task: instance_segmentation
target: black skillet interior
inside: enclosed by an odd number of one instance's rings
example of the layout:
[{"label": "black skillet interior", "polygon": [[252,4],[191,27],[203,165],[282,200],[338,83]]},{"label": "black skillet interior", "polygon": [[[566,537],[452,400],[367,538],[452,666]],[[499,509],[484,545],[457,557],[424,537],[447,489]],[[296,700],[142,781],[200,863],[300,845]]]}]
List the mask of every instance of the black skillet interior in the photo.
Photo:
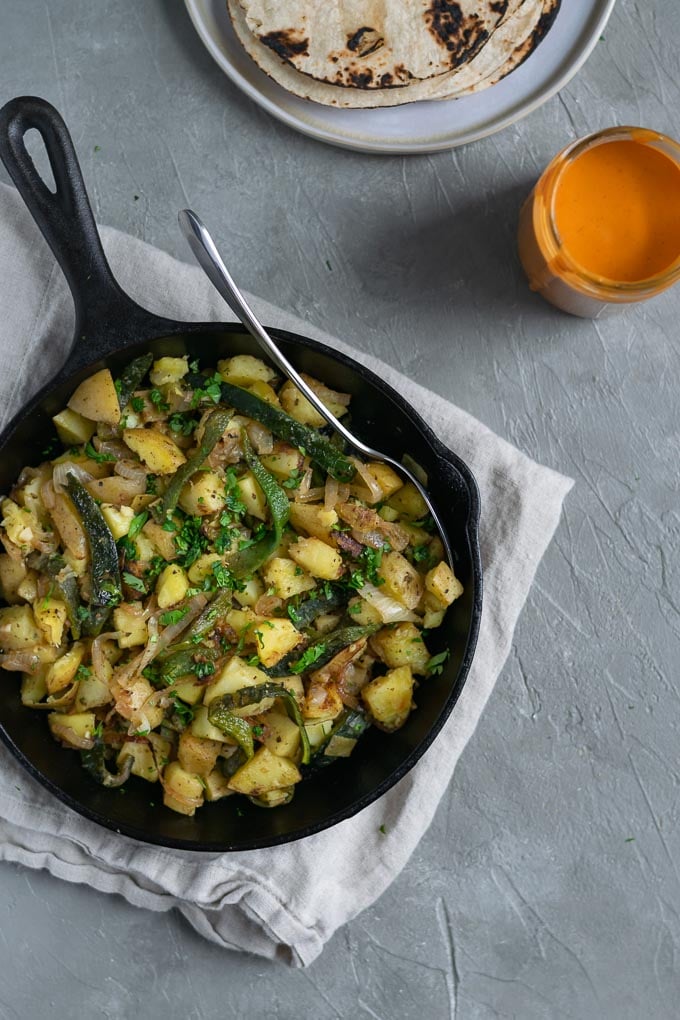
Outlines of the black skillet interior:
[{"label": "black skillet interior", "polygon": [[[122,792],[100,788],[82,771],[77,754],[61,749],[48,735],[44,713],[27,710],[20,705],[18,676],[4,676],[0,708],[0,737],[31,774],[71,808],[107,827],[150,843],[193,850],[241,850],[280,844],[322,830],[368,805],[404,776],[432,742],[454,706],[469,672],[481,615],[481,571],[477,530],[479,511],[477,488],[469,469],[441,443],[398,393],[358,363],[305,337],[274,330],[283,351],[299,368],[352,395],[352,422],[360,438],[397,457],[407,450],[428,474],[431,492],[442,513],[456,557],[456,571],[466,590],[448,612],[444,626],[427,640],[433,654],[448,647],[452,652],[442,674],[422,682],[416,694],[417,707],[401,730],[389,736],[371,729],[351,757],[304,780],[290,805],[269,812],[238,797],[204,806],[190,819],[162,807],[159,788],[133,777]],[[22,409],[0,438],[0,492],[7,492],[23,466],[41,462],[48,437],[54,434],[50,416],[63,408],[79,380],[105,365],[115,372],[145,349],[159,355],[188,353],[207,366],[233,353],[261,354],[256,344],[240,325],[178,323],[152,315],[131,301],[114,282],[103,254],[70,138],[58,113],[42,100],[23,97],[0,109],[0,155],[61,265],[72,289],[76,307],[76,344],[59,378]],[[30,127],[37,128],[45,141],[57,186],[56,195],[46,190],[22,142]]]}]

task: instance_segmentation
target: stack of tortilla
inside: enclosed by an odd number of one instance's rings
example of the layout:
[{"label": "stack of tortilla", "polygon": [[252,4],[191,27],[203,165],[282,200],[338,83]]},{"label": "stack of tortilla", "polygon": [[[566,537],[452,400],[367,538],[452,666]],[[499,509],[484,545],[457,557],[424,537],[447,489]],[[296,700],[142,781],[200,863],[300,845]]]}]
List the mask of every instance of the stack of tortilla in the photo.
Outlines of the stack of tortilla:
[{"label": "stack of tortilla", "polygon": [[263,71],[290,92],[322,104],[342,108],[372,108],[399,105],[421,100],[451,99],[474,93],[495,84],[522,63],[536,48],[555,20],[561,0],[226,0],[234,29],[244,48]]}]

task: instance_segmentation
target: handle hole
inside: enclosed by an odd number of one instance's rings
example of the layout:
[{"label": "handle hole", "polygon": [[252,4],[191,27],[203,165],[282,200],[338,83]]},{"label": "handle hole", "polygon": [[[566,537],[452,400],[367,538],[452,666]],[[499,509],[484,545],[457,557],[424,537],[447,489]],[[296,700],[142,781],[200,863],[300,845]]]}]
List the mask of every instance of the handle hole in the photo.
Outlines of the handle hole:
[{"label": "handle hole", "polygon": [[24,143],[37,171],[43,182],[52,195],[56,195],[57,188],[50,161],[41,133],[36,128],[31,128],[26,133],[24,137]]}]

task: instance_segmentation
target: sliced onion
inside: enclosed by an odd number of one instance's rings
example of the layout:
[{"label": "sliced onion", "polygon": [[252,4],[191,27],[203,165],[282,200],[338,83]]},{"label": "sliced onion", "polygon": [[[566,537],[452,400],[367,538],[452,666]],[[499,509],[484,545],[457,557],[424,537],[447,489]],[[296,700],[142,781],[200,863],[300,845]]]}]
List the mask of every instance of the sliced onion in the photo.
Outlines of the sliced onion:
[{"label": "sliced onion", "polygon": [[276,610],[281,608],[283,604],[282,599],[276,596],[266,594],[259,597],[253,608],[255,613],[259,616],[269,617],[273,615]]},{"label": "sliced onion", "polygon": [[272,433],[260,423],[252,420],[246,427],[247,434],[255,450],[258,455],[265,455],[273,452],[274,444]]},{"label": "sliced onion", "polygon": [[338,493],[339,485],[338,481],[329,475],[326,481],[324,493],[324,508],[327,510],[331,510],[339,502]]},{"label": "sliced onion", "polygon": [[318,487],[308,489],[305,493],[296,493],[295,501],[302,503],[316,503],[321,501],[324,497],[324,488]]},{"label": "sliced onion", "polygon": [[54,487],[51,481],[44,482],[40,489],[40,496],[43,504],[47,510],[52,510],[56,505],[55,492]]},{"label": "sliced onion", "polygon": [[56,723],[52,723],[51,728],[51,733],[69,746],[83,750],[91,750],[94,746],[94,740],[91,738],[79,737],[69,726]]},{"label": "sliced onion", "polygon": [[146,469],[136,461],[122,459],[115,464],[114,473],[126,479],[142,485],[146,488],[148,474]]},{"label": "sliced onion", "polygon": [[55,662],[59,654],[59,649],[53,646],[39,646],[34,648],[13,650],[0,654],[0,667],[8,671],[26,672],[33,675],[41,665]]},{"label": "sliced onion", "polygon": [[93,442],[97,450],[100,454],[113,456],[117,462],[119,460],[129,459],[130,450],[121,440],[113,439],[99,440],[95,437]]},{"label": "sliced onion", "polygon": [[305,471],[295,492],[295,500],[304,502],[310,489],[312,477],[312,468],[308,467]]},{"label": "sliced onion", "polygon": [[71,461],[65,461],[54,465],[52,481],[55,492],[62,492],[67,490],[68,481],[67,476],[73,474],[82,485],[92,481],[94,476],[80,465]]},{"label": "sliced onion", "polygon": [[113,631],[98,635],[92,643],[91,652],[92,663],[95,675],[100,680],[108,683],[110,677],[109,660],[107,659],[103,650],[103,644],[107,641],[112,641],[118,638],[118,632]]},{"label": "sliced onion", "polygon": [[359,595],[377,611],[384,623],[403,622],[418,622],[419,618],[416,614],[391,597],[380,591],[381,590],[367,581],[359,591]]},{"label": "sliced onion", "polygon": [[188,612],[180,621],[165,628],[159,636],[158,623],[160,615],[166,610],[161,610],[151,615],[148,621],[148,630],[149,638],[143,651],[135,658],[118,669],[114,671],[113,680],[121,689],[127,689],[137,676],[167,647],[195,620],[207,603],[205,595],[201,593],[194,596],[184,605]]},{"label": "sliced onion", "polygon": [[371,498],[370,503],[378,503],[381,499],[383,494],[383,490],[375,478],[365,464],[356,458],[349,458],[355,467],[358,474],[370,492]]}]

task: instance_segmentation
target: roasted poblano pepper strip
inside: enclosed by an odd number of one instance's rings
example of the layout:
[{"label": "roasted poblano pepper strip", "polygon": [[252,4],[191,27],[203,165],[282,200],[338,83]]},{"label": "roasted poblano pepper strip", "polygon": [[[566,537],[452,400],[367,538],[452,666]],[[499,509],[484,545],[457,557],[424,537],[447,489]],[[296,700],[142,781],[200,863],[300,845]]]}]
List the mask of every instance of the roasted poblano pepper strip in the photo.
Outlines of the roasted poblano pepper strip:
[{"label": "roasted poblano pepper strip", "polygon": [[332,729],[319,747],[315,749],[309,766],[314,769],[327,766],[345,755],[332,754],[333,739],[336,738],[356,742],[371,725],[370,721],[363,712],[348,708],[335,723]]},{"label": "roasted poblano pepper strip", "polygon": [[188,651],[195,655],[202,638],[211,633],[215,628],[215,622],[232,608],[232,591],[228,587],[220,590],[212,600],[184,633],[181,640],[171,645],[158,656],[158,660],[165,663],[173,659],[180,652]]},{"label": "roasted poblano pepper strip", "polygon": [[269,532],[261,539],[251,546],[238,552],[229,561],[229,568],[238,579],[250,575],[269,559],[279,545],[289,516],[289,501],[285,491],[264,467],[254,452],[246,432],[242,429],[242,442],[245,459],[267,500],[271,512],[272,526]]},{"label": "roasted poblano pepper strip", "polygon": [[303,449],[327,474],[341,482],[350,482],[354,477],[356,469],[349,459],[325,437],[314,429],[298,422],[280,409],[271,405],[246,390],[224,381],[221,385],[221,398],[223,403],[260,422],[275,435],[299,449]]},{"label": "roasted poblano pepper strip", "polygon": [[167,685],[173,684],[181,677],[188,676],[196,673],[200,663],[213,662],[218,658],[220,653],[205,645],[195,644],[190,648],[176,649],[170,656],[160,662],[160,656],[150,668],[149,680],[156,677]]},{"label": "roasted poblano pepper strip", "polygon": [[116,542],[96,502],[73,474],[67,473],[68,492],[80,517],[90,548],[92,592],[91,603],[98,606],[112,606],[118,604],[122,597],[122,589]]},{"label": "roasted poblano pepper strip", "polygon": [[254,744],[251,726],[246,719],[232,714],[219,699],[211,703],[208,710],[208,720],[228,737],[236,742],[245,756],[246,761],[251,759],[254,754]]},{"label": "roasted poblano pepper strip", "polygon": [[164,494],[161,502],[154,510],[156,517],[163,519],[174,510],[177,505],[182,489],[186,483],[201,467],[223,435],[233,415],[233,411],[222,408],[216,408],[210,415],[206,421],[201,441],[197,449],[192,455],[174,474]]},{"label": "roasted poblano pepper strip", "polygon": [[279,677],[294,674],[299,674],[312,670],[318,669],[330,662],[338,653],[351,644],[371,635],[381,628],[382,624],[372,624],[364,626],[350,626],[341,628],[326,635],[320,640],[308,646],[302,654],[295,650],[282,658],[276,665],[269,667],[259,666],[268,676]]},{"label": "roasted poblano pepper strip", "polygon": [[107,624],[113,608],[113,604],[109,606],[90,606],[86,615],[82,616],[81,627],[83,635],[88,636],[95,637],[101,634]]},{"label": "roasted poblano pepper strip", "polygon": [[123,761],[118,773],[111,773],[106,766],[105,753],[105,746],[101,740],[97,738],[92,749],[81,751],[81,760],[84,768],[96,782],[103,786],[110,788],[122,786],[130,776],[133,760],[132,756],[127,756]]},{"label": "roasted poblano pepper strip", "polygon": [[282,699],[289,715],[299,728],[302,752],[302,763],[307,764],[310,760],[310,745],[303,721],[295,696],[287,689],[279,685],[271,683],[265,683],[242,688],[230,694],[226,694],[212,702],[209,709],[209,717],[212,723],[212,713],[218,711],[231,712],[235,708],[242,708],[256,704],[267,698],[273,698]]},{"label": "roasted poblano pepper strip", "polygon": [[324,590],[313,590],[307,598],[299,600],[296,605],[295,600],[289,600],[287,607],[288,615],[299,631],[310,626],[318,616],[340,608],[347,604],[350,594],[347,588],[338,585],[334,586],[328,584]]},{"label": "roasted poblano pepper strip", "polygon": [[120,409],[123,410],[129,402],[133,394],[139,387],[142,380],[152,365],[153,356],[150,352],[135,359],[128,364],[116,381],[116,387]]}]

